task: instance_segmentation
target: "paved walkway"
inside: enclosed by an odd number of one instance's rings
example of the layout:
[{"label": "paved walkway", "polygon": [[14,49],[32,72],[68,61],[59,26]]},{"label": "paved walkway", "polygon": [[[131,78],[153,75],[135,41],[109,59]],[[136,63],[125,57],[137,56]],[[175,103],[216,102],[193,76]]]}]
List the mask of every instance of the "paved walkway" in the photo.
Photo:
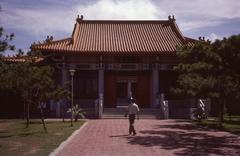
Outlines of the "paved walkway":
[{"label": "paved walkway", "polygon": [[128,120],[120,119],[107,119],[103,120],[89,120],[87,124],[55,155],[60,156],[167,156],[171,155],[190,156],[226,155],[240,156],[240,137],[225,132],[215,131],[211,131],[197,128],[190,124],[179,120],[136,120],[135,126],[138,133],[136,136],[128,136]]}]

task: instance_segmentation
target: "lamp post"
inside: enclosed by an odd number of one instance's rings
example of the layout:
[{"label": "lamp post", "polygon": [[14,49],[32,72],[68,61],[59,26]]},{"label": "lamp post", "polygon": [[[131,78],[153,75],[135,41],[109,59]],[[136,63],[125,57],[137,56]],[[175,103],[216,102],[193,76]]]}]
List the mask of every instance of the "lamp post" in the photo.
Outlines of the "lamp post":
[{"label": "lamp post", "polygon": [[71,91],[72,95],[71,104],[71,126],[73,126],[73,94],[74,96],[73,91],[73,79],[75,71],[74,69],[70,69],[69,71],[71,76]]}]

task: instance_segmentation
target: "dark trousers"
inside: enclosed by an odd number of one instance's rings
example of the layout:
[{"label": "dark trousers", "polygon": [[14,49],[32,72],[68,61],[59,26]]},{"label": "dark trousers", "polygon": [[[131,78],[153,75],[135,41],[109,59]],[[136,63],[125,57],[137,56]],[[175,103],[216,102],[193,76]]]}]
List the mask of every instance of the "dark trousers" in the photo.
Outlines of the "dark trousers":
[{"label": "dark trousers", "polygon": [[134,133],[132,134],[136,134],[136,132],[134,128],[134,126],[135,114],[129,114],[129,134]]}]

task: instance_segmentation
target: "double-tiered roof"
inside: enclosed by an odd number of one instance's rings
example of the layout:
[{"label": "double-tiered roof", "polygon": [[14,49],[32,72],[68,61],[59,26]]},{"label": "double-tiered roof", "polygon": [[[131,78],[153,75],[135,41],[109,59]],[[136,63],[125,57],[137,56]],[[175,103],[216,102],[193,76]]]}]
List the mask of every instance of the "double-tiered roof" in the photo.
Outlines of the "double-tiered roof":
[{"label": "double-tiered roof", "polygon": [[175,54],[177,46],[180,46],[187,43],[192,45],[193,40],[189,38],[184,37],[177,25],[174,18],[170,16],[168,20],[146,20],[142,21],[118,20],[83,20],[83,16],[80,18],[78,17],[71,37],[64,39],[60,40],[52,41],[52,39],[47,42],[38,44],[33,44],[31,47],[32,50],[39,50],[45,52],[65,53],[88,54],[121,54],[125,53],[129,54]]}]

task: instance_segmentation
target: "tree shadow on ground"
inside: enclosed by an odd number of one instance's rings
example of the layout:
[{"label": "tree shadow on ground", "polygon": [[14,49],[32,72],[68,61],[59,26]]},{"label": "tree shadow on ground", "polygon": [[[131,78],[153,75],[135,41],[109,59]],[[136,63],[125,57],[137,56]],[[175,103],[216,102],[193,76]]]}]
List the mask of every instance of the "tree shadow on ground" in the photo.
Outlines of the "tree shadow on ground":
[{"label": "tree shadow on ground", "polygon": [[112,138],[117,137],[129,137],[129,135],[125,134],[121,134],[123,135],[114,135],[108,136]]},{"label": "tree shadow on ground", "polygon": [[3,133],[8,133],[10,131],[6,130],[0,130],[0,134]]},{"label": "tree shadow on ground", "polygon": [[169,122],[167,123],[179,123],[193,121],[189,119],[171,119],[167,121]]},{"label": "tree shadow on ground", "polygon": [[190,131],[192,130],[197,131],[195,130],[202,131],[217,131],[216,129],[212,129],[208,127],[201,126],[192,124],[188,122],[185,122],[180,124],[178,123],[172,124],[160,125],[156,125],[152,128],[154,129],[158,129],[167,128],[173,129],[176,130],[174,129],[185,130]]},{"label": "tree shadow on ground", "polygon": [[26,137],[34,134],[32,133],[18,133],[20,134],[16,133],[18,134],[10,134],[0,135],[0,138],[3,138],[1,139],[5,138],[18,137]]},{"label": "tree shadow on ground", "polygon": [[25,137],[35,134],[30,132],[25,132],[25,133],[18,134],[19,137]]},{"label": "tree shadow on ground", "polygon": [[8,121],[0,119],[0,123],[4,123]]},{"label": "tree shadow on ground", "polygon": [[[240,149],[239,140],[234,136],[219,136],[211,135],[202,131],[190,131],[196,128],[192,125],[188,124],[182,124],[180,125],[159,125],[157,129],[140,131],[142,135],[130,138],[127,138],[130,144],[134,144],[141,145],[146,147],[159,146],[159,148],[169,150],[174,150],[174,155],[187,156],[192,156],[199,155],[197,156],[218,155],[228,155],[233,156],[240,155]],[[164,127],[165,128],[171,128],[168,130],[164,129],[160,129]]]},{"label": "tree shadow on ground", "polygon": [[[61,122],[57,121],[45,121],[45,124],[51,124],[62,123],[66,123],[68,122],[63,122],[59,121]],[[34,124],[38,125],[42,125],[42,121],[30,121],[29,124],[32,125],[36,125]],[[26,125],[27,124],[26,121],[24,121],[20,124]],[[69,121],[69,123],[70,123],[70,122]]]},{"label": "tree shadow on ground", "polygon": [[4,136],[0,136],[1,139],[13,137],[16,135],[2,135]]}]

